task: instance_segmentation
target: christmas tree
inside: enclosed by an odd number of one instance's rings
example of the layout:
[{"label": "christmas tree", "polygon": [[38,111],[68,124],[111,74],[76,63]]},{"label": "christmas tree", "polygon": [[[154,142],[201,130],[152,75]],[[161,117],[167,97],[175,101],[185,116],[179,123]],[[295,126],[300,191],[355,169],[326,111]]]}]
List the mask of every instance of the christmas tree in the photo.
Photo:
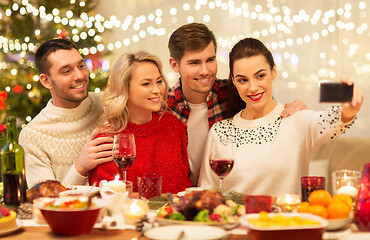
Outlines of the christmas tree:
[{"label": "christmas tree", "polygon": [[5,119],[7,115],[13,115],[18,118],[18,122],[27,123],[43,108],[51,97],[48,89],[44,88],[38,80],[38,75],[34,60],[34,51],[40,43],[53,38],[67,38],[76,43],[81,53],[87,60],[87,65],[90,70],[90,78],[89,91],[96,91],[104,87],[108,76],[107,69],[103,71],[100,57],[104,49],[103,45],[99,43],[101,39],[100,35],[105,29],[102,23],[104,19],[100,14],[95,15],[97,0],[86,0],[82,1],[70,0],[41,0],[37,1],[27,0],[2,0],[0,4],[0,79],[0,135],[5,127]]}]

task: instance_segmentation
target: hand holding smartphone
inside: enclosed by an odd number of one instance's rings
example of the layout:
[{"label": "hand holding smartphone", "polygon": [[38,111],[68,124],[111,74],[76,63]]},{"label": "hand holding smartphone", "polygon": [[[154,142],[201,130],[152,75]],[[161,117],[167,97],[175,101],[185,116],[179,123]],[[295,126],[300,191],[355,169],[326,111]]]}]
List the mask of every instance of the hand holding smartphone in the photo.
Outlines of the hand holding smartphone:
[{"label": "hand holding smartphone", "polygon": [[354,84],[350,85],[345,84],[347,83],[336,83],[324,82],[320,84],[320,102],[324,103],[327,102],[351,102],[353,95],[353,90]]}]

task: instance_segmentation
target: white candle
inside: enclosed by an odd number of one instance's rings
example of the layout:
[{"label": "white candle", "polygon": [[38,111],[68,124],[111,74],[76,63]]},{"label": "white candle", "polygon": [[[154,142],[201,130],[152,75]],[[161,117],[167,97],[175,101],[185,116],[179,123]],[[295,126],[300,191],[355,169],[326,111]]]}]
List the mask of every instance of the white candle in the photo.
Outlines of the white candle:
[{"label": "white candle", "polygon": [[358,191],[355,187],[348,185],[346,186],[344,186],[338,189],[336,193],[339,194],[345,194],[351,197],[352,197],[356,198],[358,193]]},{"label": "white candle", "polygon": [[107,186],[111,189],[116,192],[125,192],[126,188],[126,186],[124,182],[119,180],[112,180],[114,181],[109,181]]},{"label": "white candle", "polygon": [[110,181],[107,183],[107,187],[108,187],[112,190],[116,192],[125,192],[126,190],[126,186],[125,182],[119,180],[119,174],[118,174],[114,177],[116,178],[112,181]]}]

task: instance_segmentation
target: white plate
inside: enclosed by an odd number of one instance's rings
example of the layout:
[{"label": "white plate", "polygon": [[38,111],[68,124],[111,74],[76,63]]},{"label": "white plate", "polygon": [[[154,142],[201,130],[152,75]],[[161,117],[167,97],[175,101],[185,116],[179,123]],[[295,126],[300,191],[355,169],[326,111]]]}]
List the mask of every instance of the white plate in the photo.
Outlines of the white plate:
[{"label": "white plate", "polygon": [[99,193],[100,189],[99,187],[93,187],[92,190],[91,189],[91,186],[79,185],[75,185],[73,186],[68,186],[67,188],[71,189],[69,190],[63,191],[59,193],[60,196],[75,195],[84,195],[86,194],[91,190],[92,195],[93,194],[95,194]]},{"label": "white plate", "polygon": [[22,225],[20,220],[18,219],[16,219],[16,226],[13,228],[6,229],[0,230],[0,236],[4,236],[10,234],[15,231],[19,229],[19,227],[20,229]]},{"label": "white plate", "polygon": [[354,234],[350,234],[340,238],[338,239],[342,240],[369,240],[370,238],[370,233],[352,233]]},{"label": "white plate", "polygon": [[228,230],[232,229],[238,226],[239,224],[239,222],[235,223],[228,223],[210,222],[203,222],[193,221],[177,220],[160,218],[156,218],[156,220],[159,224],[160,225],[185,225],[204,226],[213,226],[222,228]]},{"label": "white plate", "polygon": [[180,197],[185,196],[185,191],[182,191],[177,193],[177,197]]},{"label": "white plate", "polygon": [[183,230],[184,234],[181,240],[201,240],[220,239],[224,238],[227,234],[225,230],[217,227],[207,226],[183,225],[173,225],[169,226],[164,226],[150,229],[144,233],[147,238],[157,240],[174,240],[178,239]]}]

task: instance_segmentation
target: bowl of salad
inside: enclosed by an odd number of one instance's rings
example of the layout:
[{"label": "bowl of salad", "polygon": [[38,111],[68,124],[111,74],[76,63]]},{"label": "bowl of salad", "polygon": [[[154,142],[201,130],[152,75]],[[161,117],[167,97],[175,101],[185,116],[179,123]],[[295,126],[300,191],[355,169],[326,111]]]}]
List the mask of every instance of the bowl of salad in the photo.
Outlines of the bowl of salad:
[{"label": "bowl of salad", "polygon": [[44,218],[54,233],[59,235],[63,235],[72,236],[77,235],[88,234],[93,227],[99,216],[100,211],[104,208],[104,202],[100,199],[93,199],[89,207],[88,204],[88,197],[82,196],[84,197],[70,197],[48,198],[42,198],[38,199],[38,201],[34,203],[36,208],[39,209]]}]

